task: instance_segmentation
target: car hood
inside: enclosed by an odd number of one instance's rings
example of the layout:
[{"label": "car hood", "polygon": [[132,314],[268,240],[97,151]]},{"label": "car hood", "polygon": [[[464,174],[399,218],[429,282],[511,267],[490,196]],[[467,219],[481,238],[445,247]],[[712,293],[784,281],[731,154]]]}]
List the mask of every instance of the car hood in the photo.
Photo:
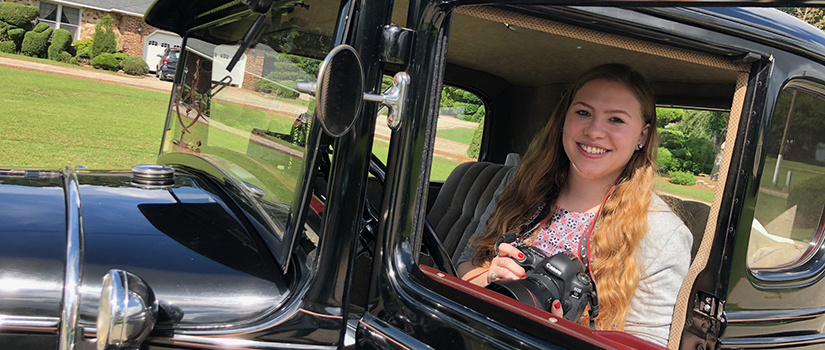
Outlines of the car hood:
[{"label": "car hood", "polygon": [[[95,321],[103,276],[111,269],[122,269],[141,277],[153,290],[160,304],[158,328],[190,329],[229,328],[248,324],[271,314],[289,293],[283,274],[266,246],[254,230],[248,227],[234,203],[221,191],[220,184],[203,175],[179,172],[175,176],[175,185],[164,188],[143,188],[133,185],[130,171],[77,171],[80,192],[82,223],[82,282],[80,286],[80,323],[92,328]],[[0,313],[5,315],[60,317],[66,254],[66,217],[63,172],[30,171],[0,172],[0,216],[0,287]]]}]

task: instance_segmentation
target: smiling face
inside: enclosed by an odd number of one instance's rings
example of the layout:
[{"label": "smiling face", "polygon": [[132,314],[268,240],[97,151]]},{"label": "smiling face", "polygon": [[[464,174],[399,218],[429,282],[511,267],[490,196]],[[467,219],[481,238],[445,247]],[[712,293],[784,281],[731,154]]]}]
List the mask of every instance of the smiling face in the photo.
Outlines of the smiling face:
[{"label": "smiling face", "polygon": [[570,167],[568,177],[570,181],[586,181],[595,183],[613,182],[619,177],[640,143],[645,147],[649,126],[644,120],[641,105],[634,93],[624,83],[601,79],[588,82],[577,91],[565,115],[562,137],[562,141],[565,152],[570,160]]}]

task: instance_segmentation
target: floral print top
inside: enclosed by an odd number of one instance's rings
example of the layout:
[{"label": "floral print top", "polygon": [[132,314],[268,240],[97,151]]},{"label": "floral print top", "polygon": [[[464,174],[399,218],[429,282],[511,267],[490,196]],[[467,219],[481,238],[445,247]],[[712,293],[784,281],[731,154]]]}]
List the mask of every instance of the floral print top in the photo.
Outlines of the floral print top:
[{"label": "floral print top", "polygon": [[517,243],[522,244],[527,243],[540,249],[550,256],[565,251],[569,251],[573,253],[581,259],[580,253],[580,249],[582,238],[594,221],[596,213],[583,213],[570,211],[557,207],[555,211],[549,219],[542,220],[534,230],[539,230],[531,235],[527,235]]}]

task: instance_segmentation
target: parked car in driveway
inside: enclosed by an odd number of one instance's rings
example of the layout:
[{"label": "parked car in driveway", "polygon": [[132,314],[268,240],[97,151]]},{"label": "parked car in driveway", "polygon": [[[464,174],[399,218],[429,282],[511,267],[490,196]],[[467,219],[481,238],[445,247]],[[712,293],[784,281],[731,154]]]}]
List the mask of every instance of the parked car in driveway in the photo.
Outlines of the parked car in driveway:
[{"label": "parked car in driveway", "polygon": [[174,76],[180,54],[180,48],[171,48],[167,47],[159,56],[160,58],[156,67],[156,76],[161,80],[172,80]]},{"label": "parked car in driveway", "polygon": [[[510,165],[508,155],[522,153],[573,79],[588,68],[608,62],[626,63],[650,79],[660,106],[719,112],[712,150],[717,153],[712,201],[703,202],[671,196],[669,202],[694,235],[691,265],[674,309],[667,346],[672,349],[815,348],[825,347],[825,185],[825,33],[775,9],[726,7],[727,1],[618,2],[623,7],[575,6],[579,1],[300,0],[296,1],[156,0],[144,17],[148,25],[184,36],[157,163],[124,170],[0,168],[0,347],[14,349],[327,349],[331,348],[454,349],[661,349],[631,333],[591,329],[456,278],[453,265]],[[437,127],[443,86],[459,87],[476,95],[485,105],[479,156],[473,162],[451,163],[438,157]],[[245,53],[244,84],[266,86],[272,95],[226,85],[232,80],[213,74],[232,70]],[[432,168],[455,167],[447,181],[430,181]],[[214,47],[238,44],[238,52],[215,61]],[[375,138],[377,121],[393,130],[388,144]],[[381,85],[385,76],[394,77],[389,89]],[[378,113],[381,104],[388,106],[388,117]]]}]

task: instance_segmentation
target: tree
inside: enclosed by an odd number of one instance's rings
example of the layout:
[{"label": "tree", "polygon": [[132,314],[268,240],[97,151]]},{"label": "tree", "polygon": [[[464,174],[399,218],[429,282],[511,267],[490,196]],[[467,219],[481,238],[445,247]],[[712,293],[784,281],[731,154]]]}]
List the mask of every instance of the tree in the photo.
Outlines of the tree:
[{"label": "tree", "polygon": [[796,17],[820,29],[825,29],[825,9],[821,8],[797,7],[780,7],[779,9]]},{"label": "tree", "polygon": [[680,122],[684,116],[684,110],[680,109],[670,108],[656,108],[657,118],[657,124],[662,127],[666,127],[668,124]]},{"label": "tree", "polygon": [[102,53],[115,53],[117,49],[117,43],[113,27],[112,19],[110,15],[103,16],[95,27],[95,31],[93,35],[93,39],[91,47],[90,58],[93,59]]}]

